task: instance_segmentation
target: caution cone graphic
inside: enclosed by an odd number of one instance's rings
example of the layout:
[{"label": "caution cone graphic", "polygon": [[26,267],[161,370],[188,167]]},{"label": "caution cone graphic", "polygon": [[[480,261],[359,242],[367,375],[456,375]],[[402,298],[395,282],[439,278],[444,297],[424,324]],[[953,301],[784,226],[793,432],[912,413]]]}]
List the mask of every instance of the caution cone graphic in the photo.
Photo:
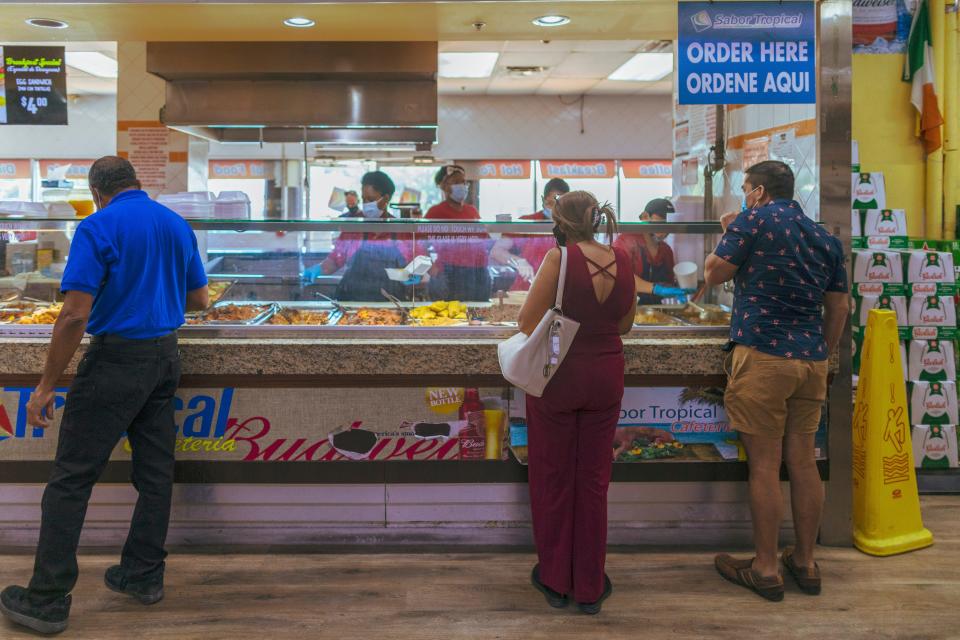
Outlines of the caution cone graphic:
[{"label": "caution cone graphic", "polygon": [[875,309],[870,311],[864,340],[858,389],[853,421],[854,544],[860,550],[871,555],[886,556],[923,548],[933,543],[932,535],[922,524],[910,433],[905,384],[903,378],[896,312]]}]

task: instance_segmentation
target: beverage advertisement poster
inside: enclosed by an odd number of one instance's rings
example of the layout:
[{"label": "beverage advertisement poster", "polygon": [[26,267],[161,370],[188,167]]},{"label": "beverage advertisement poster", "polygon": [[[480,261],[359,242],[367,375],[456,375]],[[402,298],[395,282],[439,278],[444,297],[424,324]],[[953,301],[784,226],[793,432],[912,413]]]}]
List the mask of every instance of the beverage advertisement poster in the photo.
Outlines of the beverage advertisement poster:
[{"label": "beverage advertisement poster", "polygon": [[[509,399],[505,388],[483,388],[471,391],[475,400],[470,415],[460,415],[466,397],[463,388],[296,389],[272,389],[268,395],[256,388],[180,389],[175,397],[175,417],[177,428],[176,455],[179,460],[196,460],[260,462],[402,461],[419,460],[499,459],[504,453],[495,443],[505,437]],[[47,431],[27,426],[25,409],[32,387],[5,387],[0,390],[0,461],[52,460],[56,452],[58,428],[67,389],[58,389],[54,424]],[[125,438],[114,451],[113,460],[130,459],[130,450]]]}]

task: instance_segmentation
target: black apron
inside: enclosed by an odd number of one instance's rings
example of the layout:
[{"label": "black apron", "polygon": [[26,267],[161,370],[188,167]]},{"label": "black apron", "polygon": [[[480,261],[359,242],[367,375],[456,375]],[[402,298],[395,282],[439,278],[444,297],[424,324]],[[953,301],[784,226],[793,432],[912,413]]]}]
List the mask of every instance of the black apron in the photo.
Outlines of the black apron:
[{"label": "black apron", "polygon": [[401,299],[405,296],[405,288],[403,284],[389,279],[386,272],[386,268],[403,268],[406,264],[406,260],[397,246],[395,237],[388,240],[363,240],[360,247],[350,260],[335,293],[336,299],[340,301],[381,301],[385,299],[381,292],[381,288]]}]

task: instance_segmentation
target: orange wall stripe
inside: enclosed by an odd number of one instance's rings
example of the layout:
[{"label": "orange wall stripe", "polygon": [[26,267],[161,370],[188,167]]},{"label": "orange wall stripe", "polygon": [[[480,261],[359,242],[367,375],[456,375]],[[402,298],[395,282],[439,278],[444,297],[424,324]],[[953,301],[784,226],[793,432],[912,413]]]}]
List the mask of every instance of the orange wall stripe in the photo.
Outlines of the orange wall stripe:
[{"label": "orange wall stripe", "polygon": [[730,138],[727,143],[727,148],[733,150],[742,149],[747,140],[768,136],[772,136],[781,133],[794,130],[797,137],[807,136],[816,134],[816,128],[817,122],[815,118],[794,123],[757,131],[746,133]]},{"label": "orange wall stripe", "polygon": [[117,122],[117,131],[126,131],[132,128],[147,127],[151,128],[166,127],[158,121],[148,121],[126,120],[121,120]]}]

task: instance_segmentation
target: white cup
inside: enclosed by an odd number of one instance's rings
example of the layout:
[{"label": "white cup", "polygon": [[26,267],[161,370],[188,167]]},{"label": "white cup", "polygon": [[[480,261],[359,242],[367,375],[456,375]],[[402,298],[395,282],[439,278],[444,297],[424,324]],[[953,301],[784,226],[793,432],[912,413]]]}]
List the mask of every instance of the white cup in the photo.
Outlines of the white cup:
[{"label": "white cup", "polygon": [[685,289],[696,289],[698,285],[698,268],[695,262],[685,261],[677,264],[673,268],[679,287]]}]

